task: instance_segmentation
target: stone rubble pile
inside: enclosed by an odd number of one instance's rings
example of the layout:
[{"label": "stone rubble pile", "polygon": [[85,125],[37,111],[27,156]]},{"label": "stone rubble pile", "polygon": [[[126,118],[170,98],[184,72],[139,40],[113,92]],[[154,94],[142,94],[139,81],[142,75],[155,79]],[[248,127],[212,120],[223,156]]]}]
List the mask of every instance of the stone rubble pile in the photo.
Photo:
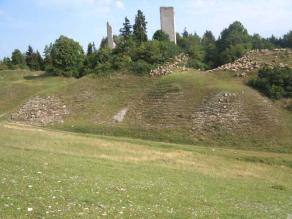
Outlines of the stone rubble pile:
[{"label": "stone rubble pile", "polygon": [[205,100],[204,102],[197,110],[192,116],[192,131],[196,133],[208,133],[212,132],[216,133],[218,130],[231,131],[236,129],[240,127],[248,122],[248,118],[244,117],[241,112],[242,108],[242,104],[239,96],[242,94],[237,93],[225,92],[221,92],[210,98]]},{"label": "stone rubble pile", "polygon": [[248,55],[246,55],[232,63],[229,63],[212,70],[210,70],[210,72],[215,71],[234,71],[232,72],[243,71],[250,72],[261,67],[261,64],[252,60]]},{"label": "stone rubble pile", "polygon": [[177,55],[174,59],[169,62],[165,63],[165,64],[160,66],[155,69],[151,70],[150,75],[150,76],[154,77],[155,76],[163,76],[168,75],[176,71],[186,71],[188,70],[185,66],[188,60],[188,56],[184,54]]},{"label": "stone rubble pile", "polygon": [[28,123],[34,125],[43,125],[41,126],[47,125],[53,123],[63,123],[64,121],[64,117],[69,114],[69,112],[66,106],[62,102],[59,98],[51,96],[45,97],[41,97],[37,96],[33,98],[32,98],[25,103],[19,110],[11,115],[11,119],[14,121],[19,121]]},{"label": "stone rubble pile", "polygon": [[[257,70],[266,65],[270,66],[272,67],[276,65],[280,65],[282,67],[288,66],[288,65],[281,63],[276,63],[276,60],[280,54],[281,55],[290,56],[292,53],[292,51],[288,49],[274,49],[272,50],[265,49],[261,50],[252,50],[248,52],[242,57],[232,63],[228,63],[219,67],[215,69],[209,70],[209,72],[223,71],[240,72],[238,71],[251,72]],[[274,63],[268,63],[256,61],[256,57],[260,57],[262,56],[271,56],[275,58],[275,59],[271,61]],[[247,74],[246,73],[236,75],[239,76],[243,77]]]},{"label": "stone rubble pile", "polygon": [[194,112],[191,117],[192,125],[192,133],[201,135],[231,133],[244,133],[245,135],[254,134],[254,131],[266,126],[268,130],[274,129],[277,130],[281,123],[278,119],[280,114],[271,101],[256,92],[253,98],[253,102],[250,102],[248,95],[245,95],[245,91],[229,92],[231,91],[223,91],[205,98],[202,103]]}]

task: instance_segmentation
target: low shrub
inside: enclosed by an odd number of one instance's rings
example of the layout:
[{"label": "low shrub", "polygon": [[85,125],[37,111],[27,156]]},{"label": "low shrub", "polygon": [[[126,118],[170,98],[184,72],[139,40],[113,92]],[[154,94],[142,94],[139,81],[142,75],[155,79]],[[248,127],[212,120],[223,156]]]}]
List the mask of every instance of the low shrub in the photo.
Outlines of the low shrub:
[{"label": "low shrub", "polygon": [[143,60],[139,60],[137,61],[133,63],[132,62],[132,66],[131,68],[132,72],[138,75],[145,75],[149,73],[153,67],[154,66],[150,64]]},{"label": "low shrub", "polygon": [[280,99],[285,97],[286,98],[292,97],[292,69],[288,67],[280,67],[278,66],[273,68],[269,67],[264,67],[260,69],[256,77],[250,80],[249,80],[248,84],[252,87],[258,90],[267,96],[274,99]]}]

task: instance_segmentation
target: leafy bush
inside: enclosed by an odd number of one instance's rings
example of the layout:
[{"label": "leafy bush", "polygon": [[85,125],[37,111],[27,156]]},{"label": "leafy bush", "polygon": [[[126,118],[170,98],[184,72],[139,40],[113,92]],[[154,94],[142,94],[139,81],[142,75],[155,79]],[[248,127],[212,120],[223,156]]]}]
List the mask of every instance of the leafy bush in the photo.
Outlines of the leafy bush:
[{"label": "leafy bush", "polygon": [[103,63],[102,63],[96,66],[96,68],[94,70],[95,73],[99,75],[106,75],[112,72],[113,71],[112,64],[113,63],[107,62]]},{"label": "leafy bush", "polygon": [[[158,65],[162,64],[180,53],[179,47],[172,42],[166,41],[160,41],[156,40],[139,43],[137,43],[130,38],[126,40],[121,40],[117,45],[117,47],[111,52],[113,53],[108,56],[112,57],[112,66],[114,70],[128,70],[138,74],[138,75],[142,75],[146,74],[146,69],[151,69],[153,65]],[[148,73],[151,71],[149,70]]]},{"label": "leafy bush", "polygon": [[143,60],[139,60],[137,61],[133,63],[132,62],[132,67],[131,69],[135,74],[140,75],[144,75],[149,73],[153,67],[152,65]]},{"label": "leafy bush", "polygon": [[[201,43],[201,39],[197,34],[191,35],[193,34],[184,33],[184,36],[178,38],[178,42],[177,42],[180,48],[192,58],[197,60],[201,60],[202,61],[204,57],[204,51],[203,47]],[[185,31],[186,33],[186,30]]]},{"label": "leafy bush", "polygon": [[177,45],[172,42],[166,41],[162,42],[161,41],[159,45],[160,47],[160,52],[164,62],[165,61],[166,61],[176,56],[181,53],[181,50]]},{"label": "leafy bush", "polygon": [[199,69],[203,70],[208,68],[208,65],[204,63],[199,60],[195,59],[189,59],[187,63],[187,67],[190,68]]},{"label": "leafy bush", "polygon": [[5,63],[1,62],[0,63],[0,71],[3,70],[8,70],[9,68]]},{"label": "leafy bush", "polygon": [[252,44],[250,35],[249,35],[247,30],[240,22],[236,21],[237,22],[232,23],[229,27],[223,30],[218,41],[217,40],[218,53],[219,57],[218,58],[218,63],[219,65],[234,61],[235,60],[239,58],[247,51],[251,49],[252,49]]},{"label": "leafy bush", "polygon": [[52,47],[51,53],[52,63],[52,68],[49,69],[54,72],[56,75],[60,75],[68,77],[79,77],[80,75],[81,70],[83,66],[84,58],[84,52],[82,48],[79,43],[71,39],[64,36],[61,36],[60,38],[56,40]]},{"label": "leafy bush", "polygon": [[287,107],[288,110],[292,112],[292,101]]},{"label": "leafy bush", "polygon": [[161,30],[159,30],[155,32],[153,36],[153,40],[164,41],[169,41],[169,35]]},{"label": "leafy bush", "polygon": [[292,69],[287,67],[281,68],[283,67],[277,67],[273,68],[267,67],[263,67],[265,68],[260,69],[258,73],[256,78],[251,79],[248,83],[251,86],[257,89],[269,97],[275,99],[279,99],[285,97],[292,97]]},{"label": "leafy bush", "polygon": [[121,54],[114,56],[113,61],[113,69],[118,70],[126,70],[132,65],[132,61],[131,57],[125,54]]},{"label": "leafy bush", "polygon": [[12,63],[11,67],[12,69],[16,69],[20,68],[22,69],[27,68],[26,64],[25,57],[21,52],[19,49],[15,49],[12,54],[11,61],[11,65]]}]

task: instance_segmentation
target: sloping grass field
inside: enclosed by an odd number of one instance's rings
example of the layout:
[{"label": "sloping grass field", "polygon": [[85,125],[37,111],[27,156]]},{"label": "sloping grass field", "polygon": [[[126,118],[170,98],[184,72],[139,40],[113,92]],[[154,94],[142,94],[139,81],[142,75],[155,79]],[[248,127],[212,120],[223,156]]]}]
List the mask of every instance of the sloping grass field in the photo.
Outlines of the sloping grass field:
[{"label": "sloping grass field", "polygon": [[285,218],[292,213],[292,158],[290,154],[267,153],[259,152],[159,143],[121,138],[107,137],[64,132],[43,129],[11,123],[0,123],[0,218],[76,218],[80,217],[89,218],[241,218]]},{"label": "sloping grass field", "polygon": [[[292,114],[277,103],[269,100],[245,85],[241,79],[237,79],[226,73],[210,73],[195,71],[174,74],[160,78],[139,77],[119,74],[106,77],[88,76],[78,80],[74,79],[47,76],[40,72],[21,71],[0,71],[0,218],[241,218],[287,218],[292,211]],[[238,131],[227,132],[220,129],[215,133],[197,133],[192,130],[192,114],[212,97],[221,92],[230,92],[242,95],[243,116],[247,116],[251,125]],[[70,113],[61,124],[54,124],[44,127],[37,127],[11,121],[10,115],[31,98],[37,96],[55,96],[63,100]],[[130,110],[122,123],[113,123],[113,116],[125,107]]]}]

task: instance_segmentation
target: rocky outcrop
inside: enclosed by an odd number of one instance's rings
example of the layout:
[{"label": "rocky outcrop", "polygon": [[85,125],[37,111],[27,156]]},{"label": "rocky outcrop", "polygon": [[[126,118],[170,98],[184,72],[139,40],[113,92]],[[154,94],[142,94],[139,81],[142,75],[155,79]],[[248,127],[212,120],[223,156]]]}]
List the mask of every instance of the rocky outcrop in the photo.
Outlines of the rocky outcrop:
[{"label": "rocky outcrop", "polygon": [[165,64],[160,66],[155,69],[151,70],[150,75],[150,76],[154,77],[155,76],[161,76],[168,75],[176,71],[187,71],[187,69],[185,66],[188,60],[188,56],[184,54],[177,55],[174,59],[169,62],[165,63]]},{"label": "rocky outcrop", "polygon": [[47,125],[53,123],[63,123],[64,121],[65,116],[69,114],[69,112],[66,106],[59,98],[51,96],[45,97],[41,97],[37,96],[37,97],[32,98],[26,102],[23,106],[21,106],[19,110],[11,115],[11,119],[14,121],[19,121],[35,125]]}]

